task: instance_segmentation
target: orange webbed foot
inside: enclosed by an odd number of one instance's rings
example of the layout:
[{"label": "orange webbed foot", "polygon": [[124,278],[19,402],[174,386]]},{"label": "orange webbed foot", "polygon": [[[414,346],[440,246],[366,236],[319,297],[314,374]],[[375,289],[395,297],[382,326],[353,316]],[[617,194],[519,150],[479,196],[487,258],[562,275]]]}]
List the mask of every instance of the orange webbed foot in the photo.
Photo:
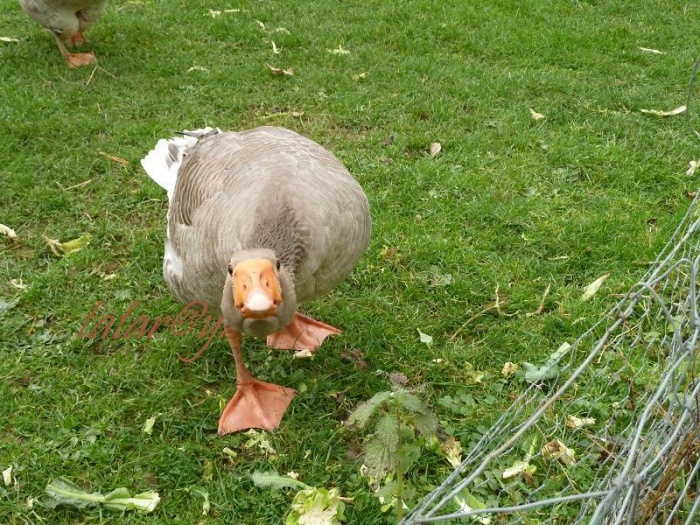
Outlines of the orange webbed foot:
[{"label": "orange webbed foot", "polygon": [[321,322],[297,312],[295,313],[293,321],[285,328],[268,336],[266,341],[268,346],[273,348],[291,350],[305,350],[303,349],[315,350],[319,348],[325,339],[330,335],[341,334],[340,330],[330,325]]},{"label": "orange webbed foot", "polygon": [[81,31],[76,32],[72,37],[67,40],[69,44],[73,45],[74,46],[82,46],[85,41],[85,39],[81,32]]},{"label": "orange webbed foot", "polygon": [[69,67],[74,68],[96,63],[97,60],[94,54],[90,52],[91,53],[69,53],[67,57],[66,56],[66,61]]},{"label": "orange webbed foot", "polygon": [[225,324],[224,330],[231,347],[236,365],[237,374],[236,383],[237,389],[235,395],[229,402],[220,416],[217,434],[222,435],[250,428],[260,428],[270,431],[277,429],[286,410],[296,392],[291,389],[259,380],[254,378],[244,363],[241,346],[242,335],[230,326]]},{"label": "orange webbed foot", "polygon": [[255,379],[243,384],[238,384],[236,393],[225,408],[220,417],[218,427],[218,434],[222,435],[252,428],[258,428],[273,431],[277,429],[288,406],[296,393],[294,390]]},{"label": "orange webbed foot", "polygon": [[[51,33],[54,38],[65,61],[69,67],[74,68],[98,62],[95,56],[92,52],[86,53],[70,53],[67,49],[60,34],[52,31]],[[71,42],[80,34],[80,43],[82,43],[83,39],[79,32],[68,40]]]}]

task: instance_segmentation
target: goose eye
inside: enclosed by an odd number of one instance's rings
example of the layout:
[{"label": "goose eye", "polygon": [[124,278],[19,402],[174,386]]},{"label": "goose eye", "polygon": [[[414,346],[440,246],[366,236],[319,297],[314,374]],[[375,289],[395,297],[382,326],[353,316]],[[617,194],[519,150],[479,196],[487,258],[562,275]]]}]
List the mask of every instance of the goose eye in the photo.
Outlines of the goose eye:
[{"label": "goose eye", "polygon": [[279,270],[280,270],[281,266],[281,262],[279,258],[276,258],[276,269]]},{"label": "goose eye", "polygon": [[231,275],[233,275],[233,268],[231,264],[229,264],[228,267],[228,273]]}]

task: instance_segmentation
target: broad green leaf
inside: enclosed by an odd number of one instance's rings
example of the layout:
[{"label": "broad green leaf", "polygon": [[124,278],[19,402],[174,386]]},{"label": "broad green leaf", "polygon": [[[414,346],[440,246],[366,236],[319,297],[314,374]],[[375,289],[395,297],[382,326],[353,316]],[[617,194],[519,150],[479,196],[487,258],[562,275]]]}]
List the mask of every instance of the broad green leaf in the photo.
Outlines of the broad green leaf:
[{"label": "broad green leaf", "polygon": [[209,499],[209,495],[208,491],[196,486],[186,488],[187,492],[196,494],[202,497],[204,501],[202,505],[202,515],[207,516],[211,509],[211,504]]},{"label": "broad green leaf", "polygon": [[121,512],[127,510],[139,510],[147,513],[154,511],[160,500],[159,494],[154,491],[150,491],[138,494],[132,497],[126,488],[119,488],[104,496],[104,504],[105,508]]},{"label": "broad green leaf", "polygon": [[395,394],[396,400],[402,407],[405,410],[409,413],[415,413],[426,414],[430,412],[426,405],[415,395],[403,389],[399,389]]},{"label": "broad green leaf", "polygon": [[150,491],[132,496],[126,488],[120,488],[116,489],[105,496],[99,493],[89,493],[65,478],[61,477],[50,482],[45,489],[49,498],[44,504],[51,509],[59,505],[67,505],[81,509],[91,506],[103,504],[106,509],[122,512],[128,510],[137,510],[145,512],[153,512],[160,500],[158,493]]},{"label": "broad green leaf", "polygon": [[1,299],[0,300],[0,315],[1,315],[7,311],[15,307],[19,302],[17,299],[9,301]]},{"label": "broad green leaf", "polygon": [[527,362],[523,362],[522,366],[525,371],[525,380],[532,383],[557,377],[560,373],[560,369],[558,363],[565,354],[570,350],[571,345],[565,341],[548,359],[544,365],[539,367]]},{"label": "broad green leaf", "polygon": [[96,505],[104,500],[104,496],[98,493],[89,493],[67,479],[60,477],[50,482],[46,488],[46,492],[50,499],[44,502],[48,508],[54,508],[59,505],[66,505],[81,509],[90,506]]},{"label": "broad green leaf", "polygon": [[400,422],[398,416],[392,413],[384,413],[379,419],[375,427],[375,436],[382,441],[390,454],[394,454],[397,452],[399,445],[399,438]]},{"label": "broad green leaf", "polygon": [[508,479],[524,473],[529,474],[533,474],[536,470],[536,466],[530,465],[528,461],[518,461],[516,460],[510,468],[504,470],[502,474],[502,479]]},{"label": "broad green leaf", "polygon": [[421,447],[415,442],[403,442],[400,447],[398,454],[397,453],[398,459],[397,463],[399,463],[403,472],[408,472],[421,456]]},{"label": "broad green leaf", "polygon": [[86,246],[90,243],[91,234],[85,234],[77,238],[69,241],[63,242],[45,236],[44,238],[52,252],[57,256],[70,254],[79,250]]},{"label": "broad green leaf", "polygon": [[365,427],[369,420],[380,405],[390,397],[393,393],[389,391],[376,393],[373,397],[357,406],[346,421],[346,425],[351,426],[355,426],[361,429]]},{"label": "broad green leaf", "polygon": [[527,362],[523,362],[522,367],[525,371],[525,380],[531,383],[533,383],[557,377],[560,371],[558,366],[554,365],[545,365],[541,367],[537,367],[537,366]]},{"label": "broad green leaf", "polygon": [[252,474],[250,476],[256,487],[275,489],[291,488],[298,489],[305,489],[310,487],[302,482],[287,476],[283,476],[274,471],[266,472],[256,471]]},{"label": "broad green leaf", "polygon": [[339,493],[338,489],[329,489],[310,487],[298,492],[293,499],[290,512],[287,517],[285,523],[287,525],[339,525],[344,518],[344,509],[345,505]]},{"label": "broad green leaf", "polygon": [[[460,494],[454,497],[454,501],[462,512],[469,512],[473,510],[481,510],[486,508],[486,504],[482,501],[473,495],[465,488]],[[490,516],[481,515],[477,515],[472,518],[484,525],[489,525],[492,521]]]},{"label": "broad green leaf", "polygon": [[257,449],[264,453],[266,456],[271,455],[276,455],[277,453],[271,444],[266,433],[253,429],[251,429],[243,433],[250,438],[243,446],[248,449]]},{"label": "broad green leaf", "polygon": [[438,424],[436,417],[432,414],[425,414],[419,413],[414,416],[414,425],[417,432],[423,437],[428,438],[436,433]]},{"label": "broad green leaf", "polygon": [[369,476],[375,479],[380,479],[396,466],[398,459],[386,446],[385,443],[375,436],[371,436],[366,442],[363,447],[364,453],[364,461],[369,470]]},{"label": "broad green leaf", "polygon": [[377,498],[384,499],[392,499],[397,491],[397,484],[396,480],[392,480],[377,489],[374,494]]}]

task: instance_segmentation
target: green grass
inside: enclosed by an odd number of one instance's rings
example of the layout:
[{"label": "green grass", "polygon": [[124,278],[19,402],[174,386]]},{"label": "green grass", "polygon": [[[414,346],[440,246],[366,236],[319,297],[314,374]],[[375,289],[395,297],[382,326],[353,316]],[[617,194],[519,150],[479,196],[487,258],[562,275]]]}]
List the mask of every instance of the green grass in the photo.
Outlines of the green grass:
[{"label": "green grass", "polygon": [[[640,277],[683,215],[696,182],[684,174],[698,147],[682,116],[660,119],[638,112],[641,108],[669,110],[683,104],[696,48],[693,43],[700,7],[690,2],[501,1],[485,2],[411,0],[402,2],[194,1],[114,2],[87,37],[99,60],[98,68],[66,69],[51,37],[25,16],[15,0],[1,0],[0,35],[20,42],[0,42],[0,220],[17,231],[18,241],[0,243],[0,301],[18,303],[0,314],[0,469],[13,465],[18,485],[0,488],[0,520],[4,523],[281,523],[293,495],[255,488],[246,475],[257,469],[298,472],[307,485],[333,487],[356,502],[345,509],[349,524],[390,524],[359,472],[359,437],[340,426],[356,404],[389,387],[388,372],[402,372],[465,448],[517,395],[522,385],[493,388],[504,362],[542,361],[565,340],[573,341]],[[251,368],[261,378],[299,389],[279,431],[269,437],[277,455],[246,448],[247,435],[215,437],[220,406],[233,394],[235,369],[226,342],[220,339],[198,361],[186,366],[176,356],[192,354],[201,344],[194,335],[177,337],[165,329],[152,339],[89,341],[76,337],[84,319],[99,300],[104,313],[122,314],[133,300],[141,302],[137,311],[152,318],[180,311],[160,275],[167,197],[144,173],[138,162],[159,139],[175,131],[209,125],[242,130],[264,124],[283,125],[309,136],[335,153],[359,180],[370,199],[374,224],[372,245],[354,273],[332,294],[304,310],[345,330],[310,360],[295,360],[249,339],[244,343]],[[153,516],[44,508],[40,503],[48,480],[63,475],[91,490],[105,492],[123,485],[133,491],[158,490],[163,501]],[[447,475],[449,465],[427,453],[412,479],[424,495]],[[89,232],[90,246],[65,258],[53,255],[43,237],[69,240]],[[436,400],[467,389],[478,403],[468,416],[447,409]],[[611,275],[593,301],[581,302],[582,288],[607,271]],[[209,492],[213,508],[202,517],[202,499],[186,490],[196,485]],[[488,374],[485,383],[472,384],[469,363]],[[293,77],[273,76],[265,65],[294,69]],[[146,419],[160,413],[151,436],[140,432]],[[431,142],[441,142],[442,152],[433,159],[427,154]],[[540,315],[526,315],[537,310],[547,285],[552,286]],[[431,345],[420,343],[417,328],[435,338]],[[359,348],[367,367],[347,355]],[[209,10],[240,8],[213,18]],[[222,451],[225,446],[239,453],[233,462]],[[9,282],[18,278],[28,287],[22,292]],[[666,54],[644,53],[639,47],[657,48]],[[530,108],[548,117],[533,121]],[[340,46],[350,54],[329,53]]]}]

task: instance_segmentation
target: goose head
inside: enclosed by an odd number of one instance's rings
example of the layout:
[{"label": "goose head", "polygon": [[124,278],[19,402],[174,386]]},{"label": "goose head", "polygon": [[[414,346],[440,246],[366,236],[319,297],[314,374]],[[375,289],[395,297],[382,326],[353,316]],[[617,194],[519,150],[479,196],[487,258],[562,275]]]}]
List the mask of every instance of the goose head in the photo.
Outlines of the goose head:
[{"label": "goose head", "polygon": [[271,252],[265,250],[266,253],[236,254],[229,261],[227,267],[227,276],[222,299],[221,308],[226,322],[236,330],[260,338],[265,337],[284,328],[292,321],[296,308],[296,298],[291,277],[278,258]]}]

